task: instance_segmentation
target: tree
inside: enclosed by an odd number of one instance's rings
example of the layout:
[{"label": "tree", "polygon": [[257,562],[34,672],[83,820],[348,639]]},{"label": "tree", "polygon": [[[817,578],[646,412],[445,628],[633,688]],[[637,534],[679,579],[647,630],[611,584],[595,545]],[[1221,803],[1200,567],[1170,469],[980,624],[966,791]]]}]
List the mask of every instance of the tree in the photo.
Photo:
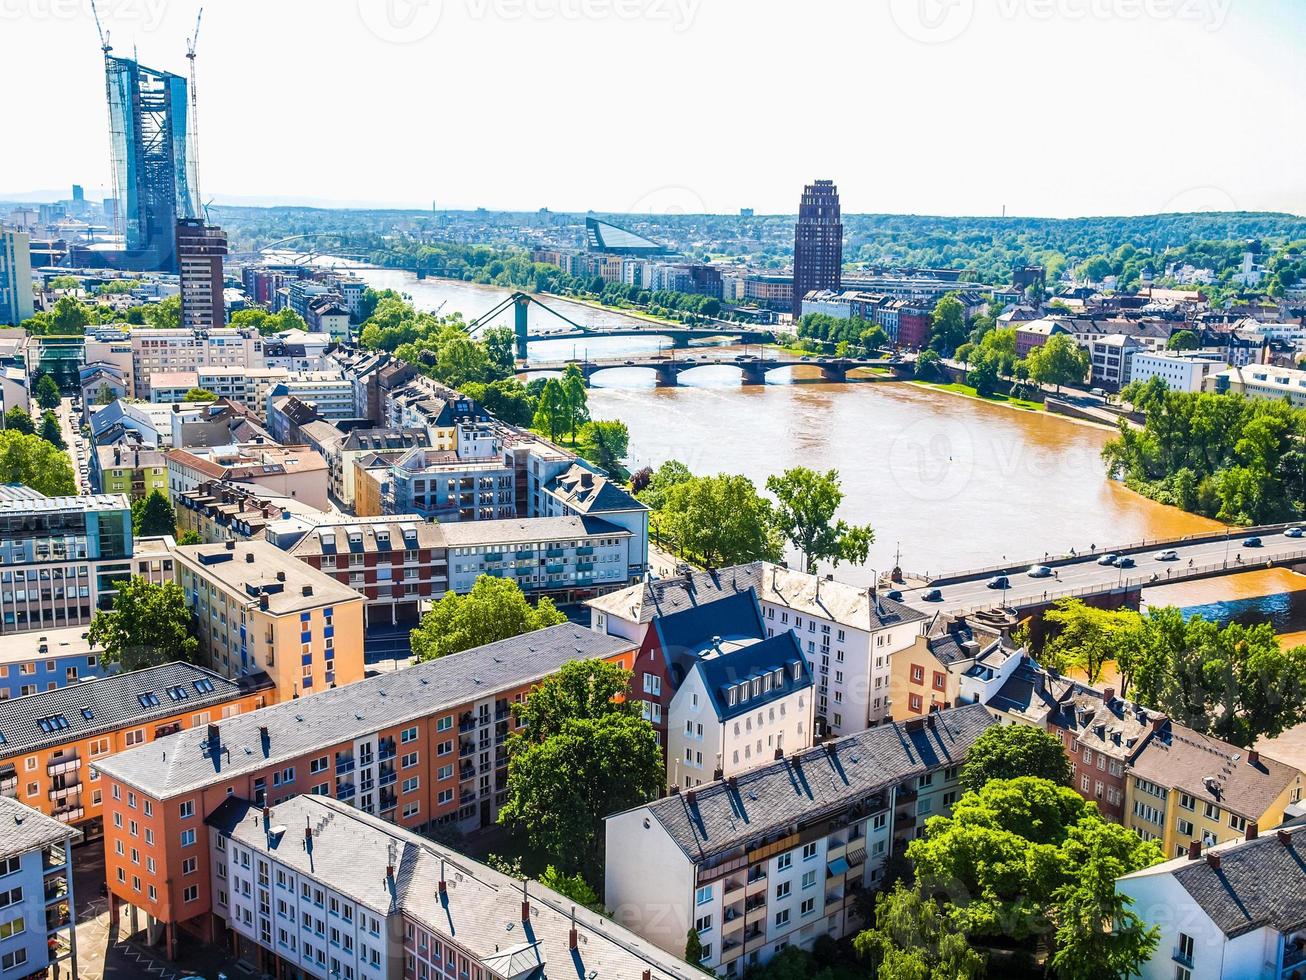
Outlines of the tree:
[{"label": "tree", "polygon": [[568,364],[561,382],[568,431],[572,442],[576,441],[578,430],[590,420],[588,397],[585,380],[578,366],[574,364]]},{"label": "tree", "polygon": [[566,616],[558,611],[548,597],[541,598],[533,608],[515,581],[482,574],[467,595],[450,592],[433,605],[410,635],[412,649],[417,662],[429,660],[565,622]]},{"label": "tree", "polygon": [[494,372],[505,378],[512,376],[516,366],[515,353],[515,330],[506,326],[488,327],[480,333],[480,341]]},{"label": "tree", "polygon": [[178,546],[194,545],[203,543],[199,533],[189,528],[176,538]]},{"label": "tree", "polygon": [[210,390],[199,387],[193,387],[187,391],[183,397],[183,402],[188,403],[207,402],[216,401],[218,396]]},{"label": "tree", "polygon": [[990,780],[1015,778],[1026,776],[1041,778],[1062,786],[1072,786],[1073,768],[1058,738],[1044,730],[1025,725],[1001,725],[987,728],[968,750],[960,776],[961,785],[964,791],[980,791]]},{"label": "tree", "polygon": [[1191,330],[1184,329],[1175,332],[1169,338],[1166,346],[1168,350],[1179,351],[1194,350],[1200,348],[1200,342],[1196,333]]},{"label": "tree", "polygon": [[76,482],[68,455],[38,436],[10,430],[0,432],[0,483],[19,483],[48,496],[63,496],[76,494]]},{"label": "tree", "polygon": [[890,891],[882,891],[876,896],[874,925],[858,934],[853,941],[854,949],[860,958],[870,961],[876,978],[913,978],[946,980],[966,980],[983,976],[985,964],[983,958],[969,946],[966,936],[953,928],[937,902],[916,887],[909,888],[899,880]]},{"label": "tree", "polygon": [[604,909],[597,893],[580,874],[569,875],[561,871],[551,863],[539,877],[539,883],[577,904],[601,914]]},{"label": "tree", "polygon": [[540,394],[532,425],[537,430],[547,435],[551,441],[556,441],[560,433],[566,430],[569,414],[565,393],[558,378],[549,378]]},{"label": "tree", "polygon": [[41,409],[48,410],[59,407],[62,397],[57,383],[51,374],[43,374],[37,382],[34,391],[34,397]]},{"label": "tree", "polygon": [[801,555],[804,569],[812,572],[821,561],[830,561],[835,567],[843,561],[862,565],[866,561],[869,545],[874,541],[874,533],[870,526],[854,526],[834,517],[843,499],[838,471],[834,470],[820,473],[804,467],[795,467],[767,479],[766,487],[777,499],[775,518],[778,529]]},{"label": "tree", "polygon": [[1033,348],[1026,359],[1030,378],[1040,384],[1053,384],[1058,394],[1062,385],[1082,383],[1090,370],[1091,364],[1089,353],[1066,334],[1053,334],[1043,345]]},{"label": "tree", "polygon": [[133,532],[136,536],[145,537],[175,534],[175,515],[167,493],[156,488],[145,497],[132,502]]},{"label": "tree", "polygon": [[54,335],[75,335],[83,333],[86,325],[92,321],[91,308],[70,296],[64,296],[57,300],[50,314],[47,333]]},{"label": "tree", "polygon": [[464,331],[447,328],[440,335],[436,366],[436,376],[443,383],[456,389],[470,381],[488,382],[493,374],[485,347],[468,336]]},{"label": "tree", "polygon": [[741,475],[723,475],[696,477],[674,485],[666,494],[658,526],[667,531],[683,549],[698,557],[709,567],[760,560],[778,561],[781,556],[781,537],[775,528],[773,510],[769,502],[758,495],[752,481]]},{"label": "tree", "polygon": [[539,742],[559,733],[567,719],[593,719],[615,714],[625,714],[640,718],[639,702],[629,697],[631,673],[616,664],[601,660],[569,661],[538,685],[523,702],[514,706],[514,712],[521,727],[519,734],[529,742]]},{"label": "tree", "polygon": [[696,967],[701,963],[704,953],[703,947],[697,929],[691,928],[687,934],[685,953],[685,961]]},{"label": "tree", "polygon": [[630,487],[632,492],[637,495],[647,488],[652,481],[654,473],[650,466],[644,466],[630,474]]},{"label": "tree", "polygon": [[6,411],[4,417],[4,429],[7,430],[30,435],[35,433],[35,426],[30,414],[21,407],[16,406]]},{"label": "tree", "polygon": [[623,462],[629,451],[629,433],[625,423],[615,420],[587,421],[581,431],[581,444],[584,454],[615,480],[623,481],[629,476]]},{"label": "tree", "polygon": [[931,330],[927,347],[943,356],[949,354],[966,340],[965,307],[955,294],[949,293],[938,300],[931,315]]},{"label": "tree", "polygon": [[56,275],[49,280],[48,285],[51,290],[58,291],[76,290],[80,288],[81,282],[76,276],[63,274],[65,275]]},{"label": "tree", "polygon": [[307,325],[301,316],[288,306],[274,314],[257,307],[253,307],[231,313],[230,325],[235,328],[253,328],[265,336],[274,335],[293,329],[307,331]]},{"label": "tree", "polygon": [[665,462],[652,474],[647,484],[643,489],[636,491],[640,500],[653,510],[659,510],[664,506],[667,493],[675,486],[693,479],[693,475],[686,465],[677,460],[672,459]]},{"label": "tree", "polygon": [[39,436],[59,450],[65,450],[66,446],[62,433],[61,425],[57,416],[52,410],[46,410],[42,416],[42,421]]},{"label": "tree", "polygon": [[1105,665],[1114,659],[1132,630],[1139,626],[1138,615],[1129,610],[1113,611],[1089,606],[1077,599],[1068,598],[1057,601],[1045,615],[1045,621],[1057,630],[1044,645],[1044,663],[1062,672],[1077,668],[1083,670],[1090,685],[1098,684]]},{"label": "tree", "polygon": [[922,351],[917,355],[914,366],[914,377],[923,380],[929,380],[936,379],[942,375],[942,369],[941,358],[936,351],[928,349]]},{"label": "tree", "polygon": [[88,632],[90,644],[103,648],[102,662],[107,665],[119,665],[125,672],[176,661],[195,662],[199,652],[198,640],[194,634],[192,619],[182,588],[176,582],[152,583],[136,576],[119,583],[110,609],[96,611]]},{"label": "tree", "polygon": [[181,325],[181,305],[180,296],[176,295],[145,305],[142,310],[146,326],[158,329],[178,329]]}]

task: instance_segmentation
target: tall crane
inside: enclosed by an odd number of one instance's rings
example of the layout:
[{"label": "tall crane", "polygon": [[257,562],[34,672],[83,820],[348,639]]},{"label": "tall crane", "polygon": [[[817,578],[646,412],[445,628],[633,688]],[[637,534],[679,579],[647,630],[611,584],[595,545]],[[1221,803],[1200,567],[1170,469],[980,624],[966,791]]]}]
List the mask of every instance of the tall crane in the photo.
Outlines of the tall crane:
[{"label": "tall crane", "polygon": [[190,111],[189,138],[190,144],[189,149],[192,169],[191,180],[194,197],[197,204],[203,201],[201,194],[199,176],[198,121],[196,67],[196,47],[200,29],[203,10],[202,6],[198,11],[194,32],[187,42],[187,58],[189,63]]},{"label": "tall crane", "polygon": [[112,102],[111,44],[109,32],[104,29],[99,18],[95,0],[91,0],[91,7],[105,62],[106,110],[109,115],[111,174],[111,184],[114,202],[113,231],[115,236],[121,235],[123,230],[122,200],[119,176],[121,163],[119,154],[121,141],[116,133]]}]

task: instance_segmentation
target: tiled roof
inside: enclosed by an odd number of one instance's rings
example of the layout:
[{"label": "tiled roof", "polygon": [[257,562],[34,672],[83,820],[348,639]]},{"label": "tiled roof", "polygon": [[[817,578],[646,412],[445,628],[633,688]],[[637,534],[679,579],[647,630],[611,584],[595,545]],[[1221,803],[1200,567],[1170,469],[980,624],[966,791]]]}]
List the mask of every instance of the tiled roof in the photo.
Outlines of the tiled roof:
[{"label": "tiled roof", "polygon": [[[694,668],[700,673],[719,720],[724,721],[746,714],[797,692],[812,688],[813,682],[810,667],[803,656],[797,639],[792,631],[785,631],[776,636],[716,655],[701,658]],[[778,671],[779,682],[770,681],[760,694],[743,698],[731,705],[728,694],[728,688],[759,678],[777,676]],[[794,665],[799,665],[795,675]]]},{"label": "tiled roof", "polygon": [[[229,798],[207,819],[210,826],[249,847],[378,911],[400,910],[438,935],[453,941],[503,976],[523,978],[565,977],[635,980],[651,969],[654,980],[692,980],[705,975],[608,919],[591,912],[532,880],[524,885],[530,906],[530,924],[522,927],[523,884],[426,838],[324,796],[300,795],[275,806],[266,822],[261,809],[246,801]],[[579,934],[576,949],[570,950],[569,935],[574,923]],[[304,827],[313,827],[312,839],[305,839]]]},{"label": "tiled roof", "polygon": [[673,794],[646,806],[688,858],[697,861],[754,842],[796,824],[814,820],[916,776],[961,763],[969,746],[995,721],[983,706],[974,704],[943,710],[909,722],[884,724],[813,748],[739,775],[734,782],[718,782],[695,788],[692,803],[688,794]]},{"label": "tiled roof", "polygon": [[547,488],[570,507],[581,513],[600,513],[606,511],[637,510],[647,509],[637,499],[603,475],[596,472],[586,464],[578,462],[550,483]]},{"label": "tiled roof", "polygon": [[243,685],[195,665],[177,662],[116,674],[0,702],[0,757],[10,757],[133,725],[143,725],[167,716],[229,701],[246,692],[272,686],[265,673]]},{"label": "tiled roof", "polygon": [[[1209,848],[1201,858],[1181,857],[1123,877],[1121,882],[1170,874],[1212,920],[1225,936],[1233,938],[1263,926],[1289,935],[1306,927],[1306,825],[1263,834],[1252,841],[1235,841]],[[1218,866],[1213,866],[1208,855],[1218,855]]]},{"label": "tiled roof", "polygon": [[8,797],[0,797],[0,861],[77,836],[78,832],[66,824]]},{"label": "tiled roof", "polygon": [[[612,657],[632,648],[630,642],[566,623],[324,691],[314,696],[282,703],[220,721],[221,753],[216,759],[209,750],[205,729],[189,729],[102,760],[96,768],[160,800],[204,786],[223,776],[261,769],[312,751],[493,696],[551,674],[567,661]],[[262,751],[252,748],[263,744],[259,727],[266,726],[270,734]]]},{"label": "tiled roof", "polygon": [[405,449],[415,447],[428,447],[430,443],[429,433],[424,429],[373,428],[352,430],[342,442],[341,452],[370,450],[372,451]]}]

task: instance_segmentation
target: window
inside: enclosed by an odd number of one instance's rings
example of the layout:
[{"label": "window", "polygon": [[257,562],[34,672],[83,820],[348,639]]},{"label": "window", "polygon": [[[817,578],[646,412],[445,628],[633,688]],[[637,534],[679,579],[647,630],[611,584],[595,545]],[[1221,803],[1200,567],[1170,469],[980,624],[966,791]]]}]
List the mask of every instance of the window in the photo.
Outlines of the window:
[{"label": "window", "polygon": [[914,683],[923,683],[924,677],[924,668],[920,665],[913,664],[911,668],[911,681]]},{"label": "window", "polygon": [[814,887],[816,879],[816,871],[809,871],[804,873],[801,880],[801,887],[805,890]]},{"label": "window", "polygon": [[800,916],[808,916],[814,913],[815,909],[815,898],[808,898],[801,903],[800,910]]},{"label": "window", "polygon": [[0,877],[6,876],[14,873],[18,871],[20,867],[20,857],[10,857],[0,862]]},{"label": "window", "polygon": [[181,846],[186,847],[193,846],[196,841],[196,831],[193,829],[182,830],[181,837]]},{"label": "window", "polygon": [[712,917],[711,914],[700,916],[696,919],[695,930],[701,935],[711,931],[712,927]]},{"label": "window", "polygon": [[6,922],[0,923],[0,940],[8,939],[14,936],[19,935],[25,931],[25,920],[21,915]]},{"label": "window", "polygon": [[775,915],[775,924],[777,927],[787,925],[790,919],[790,913],[788,909],[779,910]]},{"label": "window", "polygon": [[1195,941],[1193,936],[1180,932],[1178,938],[1175,959],[1179,961],[1182,965],[1191,966],[1193,962],[1195,947]]},{"label": "window", "polygon": [[805,861],[815,858],[817,854],[817,844],[814,842],[804,846],[802,853],[802,859]]},{"label": "window", "polygon": [[695,905],[701,905],[710,902],[713,896],[713,888],[710,884],[696,889],[695,898]]},{"label": "window", "polygon": [[411,727],[402,731],[401,736],[401,743],[407,743],[416,740],[418,735],[418,731],[417,727]]},{"label": "window", "polygon": [[188,800],[179,804],[179,815],[181,819],[187,819],[194,816],[194,800]]},{"label": "window", "polygon": [[194,857],[188,857],[183,861],[182,868],[182,875],[189,875],[195,873],[197,866],[197,859]]},{"label": "window", "polygon": [[27,963],[28,956],[26,948],[21,948],[5,953],[0,959],[0,969],[7,971],[19,966]]},{"label": "window", "polygon": [[783,871],[789,869],[792,865],[792,853],[786,853],[779,856],[777,860],[777,871]]},{"label": "window", "polygon": [[779,900],[786,898],[791,894],[791,883],[788,881],[783,881],[776,885],[775,893],[776,891],[775,898]]},{"label": "window", "polygon": [[183,897],[184,902],[189,903],[197,901],[199,896],[198,885],[191,885],[184,888]]}]

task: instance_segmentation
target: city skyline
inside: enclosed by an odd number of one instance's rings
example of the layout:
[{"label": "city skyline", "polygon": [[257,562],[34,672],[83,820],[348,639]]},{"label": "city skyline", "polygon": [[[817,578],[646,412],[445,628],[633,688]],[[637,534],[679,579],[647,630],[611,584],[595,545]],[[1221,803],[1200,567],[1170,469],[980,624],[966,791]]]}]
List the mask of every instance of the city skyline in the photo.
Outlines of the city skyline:
[{"label": "city skyline", "polygon": [[[834,6],[759,3],[744,22],[729,5],[701,0],[477,0],[362,1],[317,7],[289,2],[267,10],[234,2],[207,12],[198,53],[200,139],[207,196],[222,202],[621,212],[793,213],[793,188],[819,175],[839,181],[845,212],[1069,217],[1199,210],[1306,211],[1306,190],[1246,147],[1252,135],[1276,131],[1275,161],[1306,150],[1296,105],[1255,94],[1292,89],[1301,78],[1291,47],[1302,11],[1249,9],[1220,0],[997,0],[993,3],[896,0],[873,9],[840,10],[839,39],[824,31]],[[14,87],[56,58],[61,71],[44,75],[44,99],[22,100],[11,109],[16,131],[41,132],[48,152],[6,161],[0,197],[84,183],[92,196],[109,183],[107,123],[96,29],[87,4],[61,9],[34,1],[6,6],[0,44],[3,82]],[[116,52],[182,74],[194,6],[121,0],[100,10]],[[738,135],[765,133],[777,116],[798,119],[810,138],[772,143]],[[660,108],[624,97],[635,71]],[[865,38],[870,57],[841,51],[840,38]],[[770,70],[784,40],[785,73]],[[60,126],[48,125],[56,103]]]}]

